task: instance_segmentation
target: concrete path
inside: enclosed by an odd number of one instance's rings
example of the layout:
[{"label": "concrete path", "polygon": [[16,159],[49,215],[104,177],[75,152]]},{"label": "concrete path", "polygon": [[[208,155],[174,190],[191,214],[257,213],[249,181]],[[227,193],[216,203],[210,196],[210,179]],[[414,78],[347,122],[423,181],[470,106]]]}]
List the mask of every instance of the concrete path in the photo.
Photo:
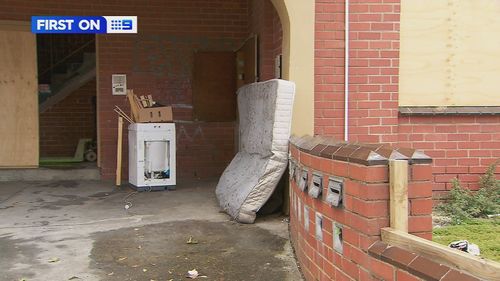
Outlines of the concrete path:
[{"label": "concrete path", "polygon": [[[214,195],[215,181],[182,183],[178,186],[176,191],[136,193],[127,188],[115,189],[112,184],[95,181],[50,181],[46,182],[0,182],[0,280],[39,280],[43,281],[72,280],[186,280],[187,271],[195,269],[204,277],[200,280],[222,280],[226,281],[261,280],[266,281],[301,280],[288,239],[288,225],[282,218],[277,216],[260,219],[253,225],[243,225],[230,221],[228,216],[220,212]],[[190,236],[196,244],[186,244]],[[127,211],[124,207],[126,203],[132,206]]]}]

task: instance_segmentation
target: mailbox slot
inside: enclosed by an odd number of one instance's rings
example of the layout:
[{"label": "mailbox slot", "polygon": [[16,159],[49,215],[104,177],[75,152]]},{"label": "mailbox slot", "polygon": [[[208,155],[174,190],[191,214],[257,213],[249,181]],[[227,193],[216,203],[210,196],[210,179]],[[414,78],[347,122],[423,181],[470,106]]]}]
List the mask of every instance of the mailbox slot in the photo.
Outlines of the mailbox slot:
[{"label": "mailbox slot", "polygon": [[316,213],[315,220],[315,235],[317,240],[322,241],[323,241],[323,219],[321,215],[322,214]]},{"label": "mailbox slot", "polygon": [[294,180],[295,178],[295,171],[297,167],[295,162],[292,160],[290,160],[289,163],[289,174],[290,180]]},{"label": "mailbox slot", "polygon": [[295,181],[297,185],[299,184],[301,175],[301,170],[302,172],[300,165],[299,167],[298,163],[294,171],[294,175]]},{"label": "mailbox slot", "polygon": [[318,198],[321,196],[322,192],[322,184],[323,178],[321,174],[317,173],[313,173],[312,176],[311,185],[310,185],[308,194],[313,198]]},{"label": "mailbox slot", "polygon": [[308,207],[304,205],[304,229],[307,231],[309,231],[309,227],[310,223],[309,222],[309,209]]},{"label": "mailbox slot", "polygon": [[328,186],[328,190],[327,194],[326,201],[332,205],[332,206],[337,207],[341,206],[342,202],[343,192],[343,179],[335,177],[330,177],[329,179]]},{"label": "mailbox slot", "polygon": [[308,170],[304,168],[303,168],[301,172],[300,178],[298,186],[300,190],[305,191],[307,189],[308,181]]},{"label": "mailbox slot", "polygon": [[343,231],[343,227],[341,224],[335,223],[334,226],[333,244],[334,246],[335,251],[336,251],[341,254],[343,253],[343,237],[342,233]]}]

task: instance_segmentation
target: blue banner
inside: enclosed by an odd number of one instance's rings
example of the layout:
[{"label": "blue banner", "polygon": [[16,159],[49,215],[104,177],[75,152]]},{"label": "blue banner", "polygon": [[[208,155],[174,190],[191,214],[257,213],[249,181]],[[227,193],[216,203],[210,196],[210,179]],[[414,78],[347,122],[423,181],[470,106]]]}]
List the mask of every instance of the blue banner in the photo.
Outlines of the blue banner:
[{"label": "blue banner", "polygon": [[33,33],[58,33],[62,34],[75,33],[104,34],[102,33],[137,33],[137,16],[32,16],[31,23],[31,29]]}]

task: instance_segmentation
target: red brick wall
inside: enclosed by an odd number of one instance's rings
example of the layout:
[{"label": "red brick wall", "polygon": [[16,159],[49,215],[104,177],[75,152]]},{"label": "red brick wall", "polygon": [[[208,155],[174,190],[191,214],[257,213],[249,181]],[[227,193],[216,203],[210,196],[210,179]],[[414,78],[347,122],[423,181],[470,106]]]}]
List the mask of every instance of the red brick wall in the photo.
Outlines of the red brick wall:
[{"label": "red brick wall", "polygon": [[[478,179],[486,170],[488,166],[500,158],[500,116],[473,116],[407,116],[399,118],[399,144],[403,146],[421,149],[434,159],[433,168],[434,179],[433,188],[436,199],[451,189],[451,180],[458,177],[463,185],[475,191],[478,187]],[[497,172],[500,177],[500,167],[497,167]]]},{"label": "red brick wall", "polygon": [[[433,170],[434,178],[434,194],[437,198],[451,188],[451,178],[458,177],[468,188],[477,189],[479,174],[484,173],[486,166],[500,158],[500,139],[498,133],[500,126],[500,116],[463,116],[445,117],[441,116],[413,117],[398,116],[399,29],[400,13],[400,0],[360,0],[350,2],[350,63],[349,140],[375,143],[384,142],[422,149],[435,159]],[[338,139],[344,139],[344,0],[316,0],[315,54],[315,134],[333,136]],[[500,167],[497,173],[500,178]]]},{"label": "red brick wall", "polygon": [[[181,175],[218,176],[229,162],[228,154],[234,153],[233,134],[228,133],[235,124],[231,123],[201,123],[192,121],[191,69],[194,50],[233,50],[248,37],[248,0],[158,0],[148,1],[147,5],[138,0],[110,1],[93,1],[81,2],[48,0],[50,1],[13,1],[0,3],[0,19],[29,21],[31,16],[39,14],[64,15],[138,15],[138,35],[98,35],[98,58],[99,95],[98,100],[101,162],[101,172],[104,179],[113,177],[115,170],[117,117],[113,110],[114,105],[118,105],[128,112],[128,105],[124,98],[111,95],[111,74],[116,73],[127,74],[128,87],[140,94],[152,94],[155,99],[164,104],[174,104],[174,119],[193,123],[188,126],[201,129],[205,137],[205,141],[201,146],[198,140],[189,143],[179,138],[179,163],[177,171]],[[210,163],[212,167],[204,172],[200,171]],[[205,149],[210,149],[196,155],[191,151],[199,151]],[[124,134],[124,147],[127,147],[127,134]],[[127,159],[126,152],[123,159]]]},{"label": "red brick wall", "polygon": [[[349,120],[350,141],[375,142],[397,142],[398,95],[399,35],[400,1],[372,0],[351,1],[350,10],[350,72],[349,81],[350,85]],[[343,139],[344,121],[344,0],[316,0],[315,59],[315,134],[333,136],[339,139]]]},{"label": "red brick wall", "polygon": [[276,55],[281,54],[282,37],[281,24],[277,13],[272,3],[268,0],[254,0],[249,2],[249,33],[256,34],[258,35],[259,45],[259,81],[263,81],[275,78],[275,59]]},{"label": "red brick wall", "polygon": [[[311,152],[314,148],[299,148],[292,143],[290,150],[292,161],[298,164],[300,169],[308,168],[310,188],[312,172],[320,172],[323,177],[323,195],[316,200],[307,193],[300,190],[296,181],[291,178],[290,205],[290,230],[292,243],[300,265],[306,280],[418,280],[403,269],[399,269],[370,256],[368,250],[373,243],[380,240],[380,229],[389,226],[389,189],[387,164],[370,166],[316,156]],[[432,221],[431,217],[432,209],[432,177],[430,164],[416,164],[409,167],[409,232],[427,239],[431,239]],[[342,208],[333,207],[325,201],[329,176],[341,177],[344,181],[344,202]],[[335,251],[334,242],[334,224],[340,224],[343,229],[343,252]],[[322,216],[322,240],[316,236],[316,215]],[[309,209],[309,217],[304,217],[304,208]],[[309,229],[305,229],[305,220],[309,220]]]},{"label": "red brick wall", "polygon": [[77,145],[80,138],[87,138],[96,139],[96,110],[95,106],[96,88],[96,80],[93,79],[77,90],[60,102],[46,111],[40,114],[39,122],[40,138],[40,157],[55,156],[73,156]]}]

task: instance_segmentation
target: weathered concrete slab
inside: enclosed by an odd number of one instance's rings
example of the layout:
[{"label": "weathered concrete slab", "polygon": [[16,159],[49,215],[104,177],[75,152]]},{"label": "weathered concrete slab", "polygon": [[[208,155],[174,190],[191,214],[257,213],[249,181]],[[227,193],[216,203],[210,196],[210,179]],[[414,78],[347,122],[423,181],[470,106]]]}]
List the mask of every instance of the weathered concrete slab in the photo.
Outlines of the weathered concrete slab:
[{"label": "weathered concrete slab", "polygon": [[[186,280],[184,274],[194,268],[210,278],[203,280],[301,280],[288,240],[288,225],[278,216],[260,220],[254,225],[241,225],[227,220],[227,216],[220,212],[214,193],[216,181],[181,183],[176,191],[145,193],[134,194],[128,189],[115,189],[112,184],[95,181],[54,181],[50,182],[0,182],[0,266],[2,273],[0,280],[67,280],[74,276],[76,280]],[[195,245],[188,245],[184,242],[192,235],[199,243]],[[132,206],[127,212],[124,208],[125,201]],[[59,258],[58,262],[50,263],[51,258]]]}]

